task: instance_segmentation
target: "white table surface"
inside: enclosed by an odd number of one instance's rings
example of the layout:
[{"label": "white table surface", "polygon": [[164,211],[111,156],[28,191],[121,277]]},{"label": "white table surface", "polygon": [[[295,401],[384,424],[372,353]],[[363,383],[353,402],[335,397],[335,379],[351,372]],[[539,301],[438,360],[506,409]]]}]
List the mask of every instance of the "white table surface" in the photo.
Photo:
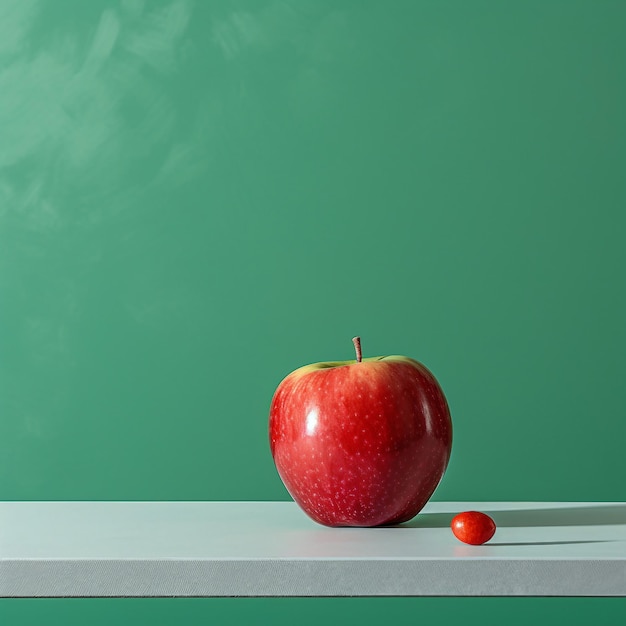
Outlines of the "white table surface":
[{"label": "white table surface", "polygon": [[[325,528],[308,519],[293,502],[0,502],[0,597],[313,596],[626,596],[626,503],[508,502],[430,502],[414,520],[401,526],[382,528]],[[493,539],[482,547],[461,544],[452,534],[448,524],[455,513],[473,509],[489,513],[499,526]]]}]

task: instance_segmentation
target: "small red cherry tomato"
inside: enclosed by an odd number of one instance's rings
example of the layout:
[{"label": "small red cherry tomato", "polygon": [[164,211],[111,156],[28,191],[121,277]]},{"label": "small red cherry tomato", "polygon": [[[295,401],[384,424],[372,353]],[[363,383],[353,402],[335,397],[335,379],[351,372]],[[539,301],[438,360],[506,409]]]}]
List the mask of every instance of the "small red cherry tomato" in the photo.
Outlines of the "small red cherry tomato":
[{"label": "small red cherry tomato", "polygon": [[493,519],[486,514],[476,511],[468,511],[457,514],[452,520],[451,528],[454,535],[462,542],[473,545],[480,545],[490,540],[493,536],[496,530],[496,525]]}]

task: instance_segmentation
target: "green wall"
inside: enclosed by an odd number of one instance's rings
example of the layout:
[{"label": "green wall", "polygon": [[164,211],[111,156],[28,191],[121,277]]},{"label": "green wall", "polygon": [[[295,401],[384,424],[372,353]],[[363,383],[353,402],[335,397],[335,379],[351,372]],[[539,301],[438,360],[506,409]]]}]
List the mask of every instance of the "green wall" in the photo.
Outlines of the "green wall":
[{"label": "green wall", "polygon": [[[266,416],[274,388],[289,371],[311,361],[352,358],[351,336],[361,334],[365,355],[398,353],[416,357],[434,371],[449,398],[456,432],[452,460],[435,500],[625,500],[624,420],[625,332],[626,3],[619,0],[465,1],[375,0],[0,0],[0,499],[191,500],[288,499],[269,457]],[[455,617],[510,624],[566,613],[569,623],[614,623],[626,607],[618,600],[508,599],[208,600],[2,600],[0,610],[10,624],[136,623],[230,623],[256,614],[257,623],[325,619],[352,617],[365,624]]]}]

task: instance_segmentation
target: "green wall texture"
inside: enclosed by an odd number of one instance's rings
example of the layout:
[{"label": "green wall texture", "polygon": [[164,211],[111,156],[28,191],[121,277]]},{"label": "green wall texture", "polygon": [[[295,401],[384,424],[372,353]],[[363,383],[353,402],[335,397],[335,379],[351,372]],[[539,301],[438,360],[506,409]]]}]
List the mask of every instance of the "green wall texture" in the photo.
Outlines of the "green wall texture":
[{"label": "green wall texture", "polygon": [[[626,288],[626,2],[618,0],[388,0],[0,0],[0,500],[62,499],[129,500],[287,500],[267,446],[267,414],[273,390],[285,374],[310,361],[352,358],[352,335],[361,334],[365,355],[403,353],[423,361],[439,378],[451,407],[456,434],[451,462],[435,500],[624,500],[626,422],[624,412]],[[626,610],[619,599],[435,599],[220,600],[1,600],[2,624],[292,622],[308,623],[464,620],[514,624],[565,615],[569,624],[614,623]]]}]

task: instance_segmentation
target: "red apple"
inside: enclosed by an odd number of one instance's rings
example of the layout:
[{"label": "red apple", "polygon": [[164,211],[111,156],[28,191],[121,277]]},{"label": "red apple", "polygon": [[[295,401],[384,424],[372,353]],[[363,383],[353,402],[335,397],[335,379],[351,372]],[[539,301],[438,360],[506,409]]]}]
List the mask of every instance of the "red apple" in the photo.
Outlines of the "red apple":
[{"label": "red apple", "polygon": [[443,476],[450,456],[452,440],[452,425],[448,406],[442,390],[432,373],[421,363],[405,356],[385,356],[361,359],[359,338],[354,338],[358,358],[354,361],[325,362],[304,366],[289,374],[279,385],[272,399],[269,418],[270,449],[278,472],[289,493],[300,507],[315,521],[328,526],[376,526],[402,523],[414,517],[428,501]]}]

